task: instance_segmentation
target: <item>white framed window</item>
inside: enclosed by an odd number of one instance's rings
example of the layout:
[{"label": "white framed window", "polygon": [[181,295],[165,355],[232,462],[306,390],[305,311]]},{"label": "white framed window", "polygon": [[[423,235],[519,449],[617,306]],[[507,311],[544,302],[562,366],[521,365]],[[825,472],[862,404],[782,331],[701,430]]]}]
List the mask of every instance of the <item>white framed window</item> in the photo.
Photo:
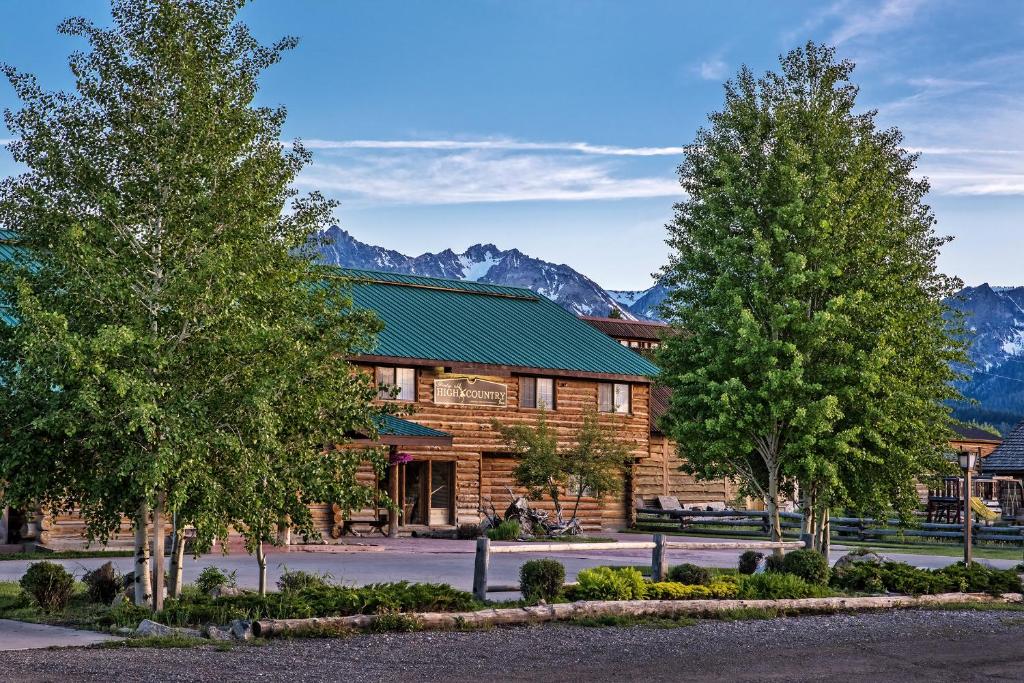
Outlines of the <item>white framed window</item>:
[{"label": "white framed window", "polygon": [[602,383],[598,385],[598,412],[627,414],[631,412],[631,386],[627,383]]},{"label": "white framed window", "polygon": [[379,390],[379,398],[386,400],[415,401],[416,393],[416,374],[414,368],[402,367],[376,367],[376,380]]},{"label": "white framed window", "polygon": [[519,396],[520,407],[553,410],[555,405],[554,382],[553,378],[529,377],[520,377]]}]

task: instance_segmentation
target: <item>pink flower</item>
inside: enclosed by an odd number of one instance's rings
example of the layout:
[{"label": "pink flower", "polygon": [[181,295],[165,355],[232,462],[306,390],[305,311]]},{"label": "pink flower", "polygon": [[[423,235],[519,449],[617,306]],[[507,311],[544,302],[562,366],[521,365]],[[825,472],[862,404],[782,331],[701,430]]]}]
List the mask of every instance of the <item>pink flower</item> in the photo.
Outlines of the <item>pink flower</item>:
[{"label": "pink flower", "polygon": [[412,455],[405,453],[392,453],[389,458],[389,464],[393,465],[397,465],[404,464],[411,462],[413,459]]}]

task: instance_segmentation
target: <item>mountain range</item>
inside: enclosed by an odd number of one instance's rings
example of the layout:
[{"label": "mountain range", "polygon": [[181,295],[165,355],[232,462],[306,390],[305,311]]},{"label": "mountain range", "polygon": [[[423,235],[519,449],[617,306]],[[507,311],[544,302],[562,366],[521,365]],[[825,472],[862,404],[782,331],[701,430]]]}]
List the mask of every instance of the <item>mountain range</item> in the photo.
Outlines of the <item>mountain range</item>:
[{"label": "mountain range", "polygon": [[[475,281],[493,284],[528,288],[554,301],[576,315],[607,316],[615,308],[624,319],[655,320],[659,318],[658,308],[669,292],[659,283],[645,290],[608,290],[566,264],[556,264],[529,256],[517,249],[502,250],[492,244],[475,244],[459,254],[450,249],[413,256],[359,241],[337,225],[324,232],[318,249],[323,262],[345,267]],[[961,392],[979,404],[958,406],[954,411],[960,419],[991,423],[1005,433],[1024,413],[1024,287],[994,287],[984,284],[965,288],[949,302],[950,306],[963,312],[971,338],[970,355],[975,364],[969,380],[960,385]]]}]

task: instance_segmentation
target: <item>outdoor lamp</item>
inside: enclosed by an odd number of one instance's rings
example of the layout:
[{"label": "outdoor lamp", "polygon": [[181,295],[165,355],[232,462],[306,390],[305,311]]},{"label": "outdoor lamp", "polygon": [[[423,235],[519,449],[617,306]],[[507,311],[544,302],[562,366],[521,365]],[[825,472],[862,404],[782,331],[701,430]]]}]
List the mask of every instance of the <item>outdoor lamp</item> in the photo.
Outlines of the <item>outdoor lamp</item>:
[{"label": "outdoor lamp", "polygon": [[960,450],[958,456],[961,469],[966,470],[974,470],[977,463],[977,452],[969,450]]}]

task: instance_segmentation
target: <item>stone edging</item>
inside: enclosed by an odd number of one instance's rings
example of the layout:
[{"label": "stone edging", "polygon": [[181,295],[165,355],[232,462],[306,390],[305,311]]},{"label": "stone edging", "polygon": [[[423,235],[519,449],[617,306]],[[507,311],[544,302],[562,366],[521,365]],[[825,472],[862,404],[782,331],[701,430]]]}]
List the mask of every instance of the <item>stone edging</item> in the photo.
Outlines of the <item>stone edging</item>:
[{"label": "stone edging", "polygon": [[[739,609],[773,609],[796,614],[859,611],[863,610],[916,608],[959,603],[1012,603],[1024,601],[1024,596],[1019,593],[996,596],[974,593],[948,593],[935,595],[813,598],[782,600],[666,600],[586,601],[515,608],[497,608],[471,612],[431,613],[411,613],[404,616],[412,620],[422,629],[451,629],[564,621],[577,618],[590,618],[610,616],[648,617],[713,616],[718,613]],[[381,617],[377,615],[356,615],[352,616],[301,619],[261,620],[252,623],[255,635],[263,637],[307,633],[372,629]]]}]

